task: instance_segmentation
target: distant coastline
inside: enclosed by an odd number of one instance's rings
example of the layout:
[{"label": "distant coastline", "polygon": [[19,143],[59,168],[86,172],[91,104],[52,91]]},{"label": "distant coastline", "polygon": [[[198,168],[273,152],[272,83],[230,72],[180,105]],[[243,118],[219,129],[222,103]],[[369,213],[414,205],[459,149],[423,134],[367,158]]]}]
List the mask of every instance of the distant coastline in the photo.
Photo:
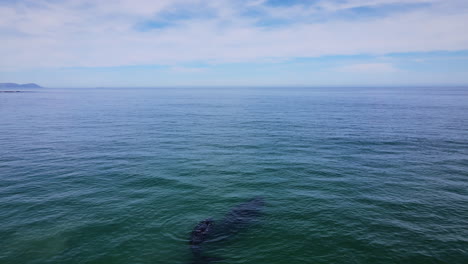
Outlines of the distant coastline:
[{"label": "distant coastline", "polygon": [[44,88],[34,83],[21,84],[15,83],[0,83],[0,89],[5,88]]}]

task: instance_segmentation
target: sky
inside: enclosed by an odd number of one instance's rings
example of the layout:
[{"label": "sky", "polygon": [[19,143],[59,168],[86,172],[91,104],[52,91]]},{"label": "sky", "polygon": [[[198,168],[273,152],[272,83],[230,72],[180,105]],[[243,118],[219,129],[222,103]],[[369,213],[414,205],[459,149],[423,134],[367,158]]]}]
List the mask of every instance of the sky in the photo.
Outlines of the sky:
[{"label": "sky", "polygon": [[133,87],[188,86],[343,86],[468,85],[468,0],[212,0],[0,0],[0,82],[35,83],[49,87]]}]

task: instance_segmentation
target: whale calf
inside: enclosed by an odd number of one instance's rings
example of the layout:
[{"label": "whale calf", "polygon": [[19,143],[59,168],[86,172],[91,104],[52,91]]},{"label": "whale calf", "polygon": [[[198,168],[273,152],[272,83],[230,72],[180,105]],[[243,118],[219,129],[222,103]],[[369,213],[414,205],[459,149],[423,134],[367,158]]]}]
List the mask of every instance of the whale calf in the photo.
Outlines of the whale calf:
[{"label": "whale calf", "polygon": [[221,220],[214,220],[210,218],[204,220],[198,223],[190,234],[189,244],[193,255],[193,259],[192,263],[209,263],[220,259],[218,259],[207,257],[202,250],[204,243],[212,243],[231,238],[236,234],[246,229],[250,226],[262,215],[262,211],[265,205],[264,199],[260,197],[256,197],[246,202],[240,204],[231,209]]}]

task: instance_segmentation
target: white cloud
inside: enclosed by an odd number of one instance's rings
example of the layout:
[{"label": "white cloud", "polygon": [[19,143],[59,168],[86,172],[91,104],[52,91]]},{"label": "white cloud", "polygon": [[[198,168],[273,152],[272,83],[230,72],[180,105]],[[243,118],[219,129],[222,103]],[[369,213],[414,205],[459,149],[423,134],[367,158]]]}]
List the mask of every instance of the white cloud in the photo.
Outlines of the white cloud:
[{"label": "white cloud", "polygon": [[395,66],[389,63],[358,63],[360,64],[355,64],[347,65],[337,68],[336,70],[341,72],[360,73],[394,73],[400,71]]},{"label": "white cloud", "polygon": [[[465,28],[468,22],[467,2],[454,0],[450,6],[447,1],[433,0],[368,0],[364,2],[353,0],[335,2],[323,1],[308,7],[259,7],[270,16],[291,18],[295,23],[274,27],[257,27],[258,17],[240,15],[247,5],[261,5],[260,1],[244,4],[238,1],[223,0],[210,2],[198,0],[130,0],[108,1],[75,0],[63,1],[32,0],[13,5],[0,4],[0,69],[10,69],[64,67],[89,67],[154,64],[176,65],[180,63],[199,61],[210,63],[235,62],[263,60],[281,60],[297,57],[315,57],[329,55],[372,54],[379,55],[402,52],[423,52],[441,50],[468,50],[468,35]],[[375,6],[391,3],[431,3],[429,7],[377,17],[364,19],[331,20],[316,22],[301,20],[304,16],[312,15],[323,7],[330,11],[361,6]],[[157,19],[160,13],[169,10],[175,12],[183,5],[199,6],[201,10],[213,9],[217,16],[196,17],[177,20],[173,26],[141,32],[136,30],[136,25]]]},{"label": "white cloud", "polygon": [[360,7],[374,7],[383,5],[406,4],[428,4],[440,2],[442,0],[349,0],[347,1],[342,1],[338,2],[330,1],[325,1],[319,2],[320,7],[325,9],[334,11],[339,10]]},{"label": "white cloud", "polygon": [[170,71],[180,73],[198,73],[207,71],[207,68],[195,67],[189,67],[175,66],[170,68]]}]

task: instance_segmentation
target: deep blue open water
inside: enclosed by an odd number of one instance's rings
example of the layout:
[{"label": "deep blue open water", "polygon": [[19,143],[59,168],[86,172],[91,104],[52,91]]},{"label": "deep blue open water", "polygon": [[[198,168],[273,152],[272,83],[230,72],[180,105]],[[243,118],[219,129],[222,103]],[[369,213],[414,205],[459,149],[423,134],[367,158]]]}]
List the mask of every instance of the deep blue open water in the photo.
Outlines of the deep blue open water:
[{"label": "deep blue open water", "polygon": [[431,88],[217,88],[95,89],[40,89],[25,93],[0,93],[0,264],[59,263],[91,263],[108,264],[149,263],[188,264],[194,261],[188,242],[189,234],[198,222],[209,217],[220,219],[233,207],[254,197],[263,197],[265,205],[262,215],[251,225],[226,241],[209,241],[204,254],[222,259],[219,263],[288,264],[323,263],[468,263],[468,88],[435,87]]}]

